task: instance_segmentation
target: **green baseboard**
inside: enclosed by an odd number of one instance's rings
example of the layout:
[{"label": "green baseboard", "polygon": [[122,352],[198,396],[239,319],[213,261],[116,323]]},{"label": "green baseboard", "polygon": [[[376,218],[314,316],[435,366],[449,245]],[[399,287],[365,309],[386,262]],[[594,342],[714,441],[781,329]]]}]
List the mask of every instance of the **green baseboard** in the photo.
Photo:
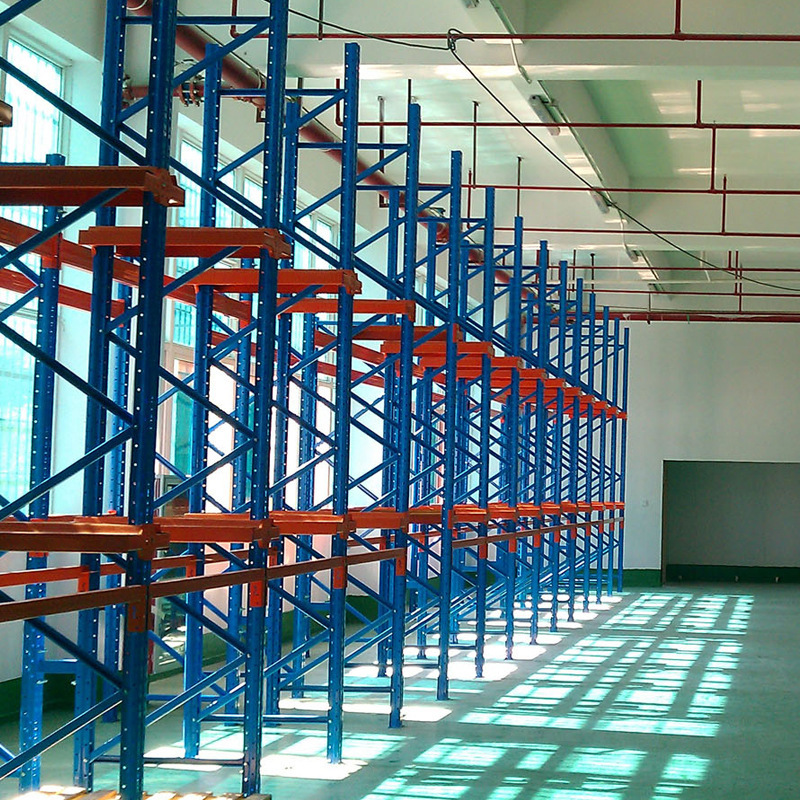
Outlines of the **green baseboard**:
[{"label": "green baseboard", "polygon": [[623,589],[636,588],[647,588],[660,587],[662,584],[660,569],[623,569]]},{"label": "green baseboard", "polygon": [[800,583],[800,568],[792,567],[729,566],[725,565],[682,565],[668,564],[666,571],[668,582],[700,582],[749,583]]},{"label": "green baseboard", "polygon": [[[65,674],[52,674],[47,676],[44,686],[44,706],[45,710],[68,708],[74,707],[74,676]],[[19,718],[21,690],[21,678],[15,678],[0,683],[0,720]]]}]

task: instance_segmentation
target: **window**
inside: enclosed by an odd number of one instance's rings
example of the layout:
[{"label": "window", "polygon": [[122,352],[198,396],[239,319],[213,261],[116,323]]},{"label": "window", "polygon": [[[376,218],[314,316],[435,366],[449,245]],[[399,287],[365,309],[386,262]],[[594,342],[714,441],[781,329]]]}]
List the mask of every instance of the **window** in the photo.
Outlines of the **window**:
[{"label": "window", "polygon": [[[178,209],[178,218],[177,222],[179,226],[191,227],[199,225],[201,192],[199,185],[182,175],[178,177],[179,183],[185,192],[185,205]],[[172,339],[174,343],[190,347],[193,346],[195,333],[195,308],[190,305],[176,302],[174,306]],[[187,168],[197,174],[202,172],[202,154],[200,149],[187,141],[182,141],[179,150],[179,160]],[[195,259],[183,257],[176,260],[176,276],[182,275],[195,266]]]},{"label": "window", "polygon": [[[260,209],[262,205],[263,196],[263,192],[261,184],[255,180],[249,177],[245,177],[243,184],[243,197]],[[246,219],[243,224],[248,227],[256,227]]]},{"label": "window", "polygon": [[[229,206],[219,200],[216,207],[216,223],[217,227],[224,228],[236,227],[236,214]],[[233,190],[236,190],[235,172],[227,172],[221,180],[221,183]]]},{"label": "window", "polygon": [[[24,493],[29,486],[34,363],[33,358],[0,335],[0,495],[12,500]],[[7,162],[44,162],[47,155],[58,152],[61,138],[61,116],[57,110],[11,76],[6,76],[4,100],[13,107],[14,125],[3,130],[0,151],[0,160]],[[7,58],[47,89],[59,96],[63,95],[63,69],[22,44],[12,39],[8,41]],[[38,229],[42,224],[42,209],[38,207],[2,207],[0,213],[4,217]],[[9,320],[10,326],[31,341],[35,338],[36,324],[32,311],[22,311]],[[0,290],[0,310],[17,299],[17,295],[7,290]],[[38,269],[39,258],[27,255],[24,262],[33,269]]]},{"label": "window", "polygon": [[[194,347],[196,313],[194,306],[176,302],[174,308],[172,341],[177,344],[189,347]],[[181,175],[178,182],[185,191],[185,205],[178,210],[178,226],[193,227],[200,225],[201,188],[191,180]],[[195,145],[185,140],[180,143],[179,159],[187,168],[199,175],[202,170],[202,150]],[[235,211],[219,200],[216,207],[217,228],[236,227],[237,219]],[[196,258],[178,258],[176,262],[176,275],[180,276],[196,266]],[[236,179],[235,172],[229,172],[221,179],[222,183],[232,189],[236,189]],[[224,322],[231,324],[229,320],[223,318]]]},{"label": "window", "polygon": [[[172,448],[172,460],[174,465],[185,474],[189,474],[191,470],[191,453],[192,415],[193,403],[185,393],[177,392],[173,399],[173,425]],[[185,380],[193,370],[193,363],[176,359],[174,372],[181,381]]]},{"label": "window", "polygon": [[[6,76],[4,101],[13,107],[14,121],[12,126],[2,130],[2,146],[0,150],[0,161],[7,162],[44,163],[47,156],[59,152],[60,143],[61,115],[55,108],[11,76]],[[47,89],[61,97],[63,91],[63,72],[60,67],[13,39],[8,42],[7,58]],[[33,228],[41,228],[43,211],[41,207],[2,207],[2,216]],[[38,268],[38,257],[28,256],[23,259],[25,263],[33,268]],[[0,289],[0,304],[11,302],[11,294]]]},{"label": "window", "polygon": [[[3,130],[1,160],[17,162],[44,162],[46,155],[58,152],[60,141],[60,113],[44,100],[11,76],[7,76],[4,100],[13,107],[14,123],[11,127]],[[61,68],[18,42],[9,40],[7,56],[8,60],[51,92],[61,97],[63,90],[63,72]]]}]

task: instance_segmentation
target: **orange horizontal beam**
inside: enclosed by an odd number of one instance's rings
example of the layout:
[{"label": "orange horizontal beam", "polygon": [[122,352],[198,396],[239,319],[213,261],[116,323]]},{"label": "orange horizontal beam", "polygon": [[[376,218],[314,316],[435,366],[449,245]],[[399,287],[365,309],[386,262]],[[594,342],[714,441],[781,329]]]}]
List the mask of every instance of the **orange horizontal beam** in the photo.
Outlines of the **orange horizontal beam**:
[{"label": "orange horizontal beam", "polygon": [[541,512],[544,515],[561,515],[561,508],[560,504],[556,503],[548,502],[544,502],[540,504]]},{"label": "orange horizontal beam", "polygon": [[0,604],[0,623],[37,618],[41,616],[105,607],[118,604],[144,604],[146,600],[146,589],[142,586],[132,586],[111,589],[99,590],[42,598],[28,599]]},{"label": "orange horizontal beam", "polygon": [[[375,324],[360,332],[355,338],[360,339],[378,341],[395,341],[399,342],[401,338],[402,329],[400,325],[387,325]],[[414,342],[433,333],[435,329],[431,326],[415,326],[413,329],[413,334]],[[441,331],[433,334],[431,341],[436,341],[445,339],[446,335],[446,331]],[[413,317],[409,317],[413,322]]]},{"label": "orange horizontal beam", "polygon": [[[354,314],[385,315],[406,315],[412,322],[415,317],[416,304],[412,301],[395,300],[363,299],[355,299],[353,303]],[[310,313],[325,313],[334,314],[338,312],[338,300],[331,298],[309,298],[297,301],[281,312],[289,314]],[[392,331],[395,327],[399,331],[399,326],[380,325],[376,324],[368,327],[353,338],[358,339],[380,339],[382,330]]]},{"label": "orange horizontal beam", "polygon": [[0,587],[8,587],[80,579],[86,572],[82,566],[74,567],[59,567],[0,573]]},{"label": "orange horizontal beam", "polygon": [[184,206],[185,194],[168,170],[148,167],[14,166],[1,166],[0,171],[0,194],[4,205],[75,207],[91,200],[107,189],[124,190],[122,194],[109,202],[108,206],[142,206],[148,192],[158,204],[171,207]]},{"label": "orange horizontal beam", "polygon": [[[278,293],[289,294],[311,288],[317,293],[334,293],[343,287],[349,294],[358,294],[361,290],[362,286],[353,270],[310,270],[280,269],[278,273]],[[254,293],[258,292],[259,271],[251,269],[232,269],[215,267],[203,272],[190,283],[194,286],[211,286],[220,291],[244,293]]]},{"label": "orange horizontal beam", "polygon": [[456,504],[453,508],[451,514],[451,522],[456,524],[461,523],[468,523],[472,524],[481,523],[489,523],[490,515],[489,509],[470,504]]},{"label": "orange horizontal beam", "polygon": [[503,503],[489,503],[488,508],[491,519],[496,520],[516,520],[519,516],[519,512],[517,508]]},{"label": "orange horizontal beam", "polygon": [[348,533],[354,530],[353,522],[348,515],[337,515],[323,511],[275,511],[270,513],[270,521],[275,527],[279,535],[306,534],[315,534],[328,535]]},{"label": "orange horizontal beam", "polygon": [[[59,305],[85,311],[91,311],[92,294],[69,286],[59,286],[58,297]],[[34,287],[34,283],[26,276],[9,269],[0,270],[0,287],[23,295]],[[124,310],[124,303],[120,300],[112,300],[112,312],[115,316],[121,314]]]},{"label": "orange horizontal beam", "polygon": [[440,525],[442,521],[442,506],[438,505],[429,505],[427,506],[419,506],[409,509],[409,518],[411,523],[416,524],[431,524]]},{"label": "orange horizontal beam", "polygon": [[[231,258],[259,258],[264,249],[274,258],[287,259],[292,257],[292,247],[277,230],[266,228],[180,227],[168,227],[166,231],[166,244],[165,253],[167,257],[212,257],[224,249],[237,247]],[[114,247],[120,256],[137,257],[141,251],[141,226],[94,226],[79,233],[79,244],[95,247],[106,246]]]},{"label": "orange horizontal beam", "polygon": [[19,552],[65,552],[122,553],[137,551],[151,557],[156,549],[168,547],[168,541],[154,525],[130,525],[125,518],[106,517],[100,518],[88,518],[74,517],[65,519],[31,520],[5,520],[0,523],[0,550]]},{"label": "orange horizontal beam", "polygon": [[267,540],[277,535],[277,529],[267,520],[261,521],[221,514],[209,519],[201,513],[172,517],[156,517],[154,522],[162,533],[168,536],[170,542],[183,543],[195,542],[200,543],[248,543]]},{"label": "orange horizontal beam", "polygon": [[[493,345],[489,342],[470,342],[458,341],[457,346],[457,353],[459,357],[481,356],[485,354],[492,356],[494,352]],[[447,341],[438,338],[416,345],[414,349],[414,355],[421,356],[438,356],[443,358],[446,353]],[[384,353],[391,354],[400,352],[400,341],[386,341],[381,348]]]},{"label": "orange horizontal beam", "polygon": [[[90,272],[93,268],[93,252],[91,248],[70,241],[58,235],[31,251],[42,258],[44,267],[55,266],[59,263]],[[22,244],[41,231],[4,218],[0,218],[0,242],[14,246]],[[252,319],[248,304],[220,295],[215,298],[215,310],[247,323]],[[128,286],[137,287],[139,282],[139,273],[137,265],[123,259],[114,257],[114,280]],[[169,292],[169,296],[178,301],[192,305],[196,303],[196,293],[192,287],[184,285]],[[119,301],[113,301],[112,309],[116,309],[117,314],[122,307]],[[171,283],[175,278],[165,276],[164,281],[165,286]],[[80,300],[81,305],[76,307],[84,308],[84,301]],[[2,286],[17,291],[21,290],[8,286]],[[3,275],[7,272],[12,275],[8,270],[2,270]]]},{"label": "orange horizontal beam", "polygon": [[523,381],[527,380],[535,382],[545,378],[546,376],[546,370],[539,368],[530,368],[526,367],[520,370],[520,380]]},{"label": "orange horizontal beam", "polygon": [[409,516],[408,512],[399,512],[395,509],[391,508],[379,508],[381,507],[366,511],[359,509],[350,509],[349,514],[356,528],[361,529],[379,528],[383,529],[400,530],[407,529],[409,522]]},{"label": "orange horizontal beam", "polygon": [[[353,358],[375,366],[379,366],[385,363],[386,357],[383,353],[361,345],[353,344],[352,351]],[[315,331],[315,346],[323,347],[334,341],[336,337],[321,331]],[[325,372],[324,368],[326,362],[320,362],[318,365],[319,370],[325,374],[335,375],[335,365],[326,365],[333,368],[333,372]],[[420,367],[413,366],[413,374],[417,377],[422,377],[424,373]],[[375,376],[380,382],[367,381],[368,383],[376,385],[383,385],[383,379],[379,376]],[[354,375],[360,375],[361,373],[354,373]],[[399,371],[399,363],[397,366]]]}]

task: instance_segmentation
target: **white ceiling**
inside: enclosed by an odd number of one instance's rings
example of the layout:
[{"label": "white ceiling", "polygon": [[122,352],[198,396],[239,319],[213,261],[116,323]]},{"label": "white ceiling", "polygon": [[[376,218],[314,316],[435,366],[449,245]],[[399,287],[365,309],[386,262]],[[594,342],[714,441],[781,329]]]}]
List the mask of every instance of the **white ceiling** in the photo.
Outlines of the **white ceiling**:
[{"label": "white ceiling", "polygon": [[[663,123],[686,125],[696,121],[698,80],[702,82],[702,123],[762,125],[800,124],[800,42],[570,40],[570,34],[670,34],[675,28],[674,6],[667,0],[639,0],[635,3],[610,3],[606,0],[482,0],[469,9],[464,0],[326,0],[324,14],[328,21],[364,32],[387,34],[445,33],[450,27],[476,34],[475,41],[460,41],[457,51],[518,116],[538,123],[527,98],[546,93],[570,123]],[[600,270],[595,276],[609,292],[614,286],[642,293],[603,296],[612,305],[676,309],[738,309],[738,297],[696,296],[696,292],[734,290],[734,279],[676,251],[675,244],[723,268],[730,262],[761,270],[752,277],[789,288],[800,287],[798,276],[769,269],[800,267],[800,198],[773,194],[728,196],[722,231],[722,194],[700,193],[711,187],[712,130],[684,128],[654,129],[583,128],[554,137],[541,127],[534,134],[591,183],[613,188],[696,190],[694,194],[611,193],[618,204],[664,237],[642,234],[640,226],[613,211],[603,214],[587,191],[525,191],[522,196],[529,248],[548,237],[556,257],[587,266],[592,252],[598,267],[623,267],[623,271]],[[412,48],[361,39],[361,119],[378,120],[378,97],[384,98],[387,120],[404,120],[409,79],[425,121],[471,121],[475,101],[481,122],[511,122],[510,117],[446,51]],[[800,130],[717,130],[714,187],[732,190],[793,191],[800,188]],[[523,158],[522,184],[569,188],[582,185],[527,132],[518,127],[482,128],[478,134],[477,183],[516,184],[518,156]],[[793,0],[756,4],[748,0],[683,0],[681,26],[686,33],[800,34],[800,5]],[[474,159],[471,129],[427,127],[422,134],[422,180],[432,182],[446,181],[451,149],[464,151],[465,174]],[[290,74],[323,84],[341,74],[343,40],[292,39],[289,52]],[[796,299],[743,297],[744,310],[800,310]],[[509,24],[516,34],[546,34],[568,38],[534,41],[492,42],[480,36],[507,33]],[[499,192],[499,226],[511,226],[516,207],[516,192]],[[264,62],[264,43],[254,43],[244,53],[256,66]],[[315,17],[319,0],[294,0],[292,7]],[[292,17],[291,32],[316,32],[316,24]],[[241,0],[241,13],[264,12],[263,0]],[[786,293],[744,282],[744,293]],[[194,0],[190,13],[201,13],[213,0]],[[648,262],[657,269],[659,284],[650,290]],[[377,128],[364,128],[362,139],[377,138]],[[403,130],[386,129],[389,142]],[[443,45],[442,38],[424,43]]]}]

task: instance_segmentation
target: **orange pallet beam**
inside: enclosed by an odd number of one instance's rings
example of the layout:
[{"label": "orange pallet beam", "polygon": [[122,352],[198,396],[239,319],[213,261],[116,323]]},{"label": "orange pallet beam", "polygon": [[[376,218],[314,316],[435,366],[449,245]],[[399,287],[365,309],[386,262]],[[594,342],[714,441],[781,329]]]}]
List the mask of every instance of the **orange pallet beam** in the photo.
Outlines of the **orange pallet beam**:
[{"label": "orange pallet beam", "polygon": [[[401,326],[397,325],[384,325],[376,324],[360,332],[355,338],[360,339],[378,341],[395,341],[399,342],[401,338]],[[434,333],[435,328],[431,326],[414,326],[414,340],[417,341],[424,337],[432,334],[430,341],[438,341],[446,339],[446,331],[441,331]]]},{"label": "orange pallet beam", "polygon": [[404,530],[408,528],[409,522],[409,512],[400,512],[393,508],[379,507],[366,511],[359,508],[349,509],[349,515],[357,529],[377,529]]},{"label": "orange pallet beam", "polygon": [[278,292],[287,294],[301,291],[314,287],[317,293],[335,293],[342,287],[350,294],[359,294],[362,290],[362,285],[355,272],[351,270],[312,270],[285,269],[278,272]]},{"label": "orange pallet beam", "polygon": [[[355,299],[353,305],[354,314],[367,314],[371,315],[386,314],[394,314],[407,316],[413,322],[416,312],[416,304],[412,301],[392,300]],[[332,314],[338,312],[338,300],[331,298],[310,298],[297,301],[279,313],[284,314],[317,313],[328,313]],[[354,337],[356,339],[382,339],[381,330],[400,330],[399,326],[377,325],[372,325]],[[377,335],[368,335],[374,331]]]},{"label": "orange pallet beam", "polygon": [[253,520],[237,516],[221,514],[208,515],[200,513],[173,517],[158,517],[153,520],[160,530],[168,536],[171,543],[242,543],[263,542],[275,537],[278,529],[268,520]]},{"label": "orange pallet beam", "polygon": [[429,505],[425,506],[419,506],[409,509],[409,519],[412,524],[427,524],[440,525],[442,521],[442,507],[439,505]]},{"label": "orange pallet beam", "polygon": [[516,507],[520,517],[538,517],[542,515],[542,510],[540,505],[529,503],[519,503]]},{"label": "orange pallet beam", "polygon": [[184,206],[185,194],[168,170],[149,167],[109,167],[51,166],[42,167],[20,166],[2,166],[0,170],[0,193],[3,205],[71,207],[79,206],[93,199],[102,192],[109,189],[125,190],[106,205],[119,207],[123,206],[130,207],[143,205],[146,194],[150,193],[158,204],[171,207]]},{"label": "orange pallet beam", "polygon": [[31,619],[43,616],[105,607],[118,604],[137,604],[141,607],[145,605],[147,594],[144,586],[130,586],[110,589],[97,590],[42,598],[31,598],[19,601],[0,603],[0,623],[4,622]]},{"label": "orange pallet beam", "polygon": [[502,503],[489,503],[488,508],[491,520],[517,520],[520,515],[518,508]]},{"label": "orange pallet beam", "polygon": [[[58,303],[63,306],[80,310],[91,311],[92,293],[89,293],[72,287],[60,285],[58,292]],[[31,290],[35,284],[26,276],[8,269],[0,270],[0,288],[23,294]],[[124,311],[124,303],[120,300],[112,300],[112,314],[119,315]]]},{"label": "orange pallet beam", "polygon": [[546,370],[541,368],[527,368],[527,367],[520,370],[520,381],[528,380],[535,382],[546,378]]},{"label": "orange pallet beam", "polygon": [[[457,353],[459,358],[478,357],[485,355],[494,356],[494,346],[489,342],[470,342],[458,341],[457,346]],[[414,347],[414,355],[416,356],[445,359],[447,342],[437,338],[436,340],[428,341]],[[400,352],[400,341],[387,341],[381,347],[382,352],[389,354],[395,354]]]},{"label": "orange pallet beam", "polygon": [[451,520],[453,524],[476,524],[481,523],[488,524],[490,517],[490,511],[486,508],[471,504],[456,504],[451,513]]},{"label": "orange pallet beam", "polygon": [[[72,242],[58,235],[31,251],[43,259],[43,266],[68,265],[84,271],[92,272],[93,266],[93,248]],[[0,242],[14,246],[20,245],[41,231],[4,218],[0,218]],[[251,311],[249,305],[220,294],[215,299],[215,310],[246,323],[251,320]],[[114,258],[114,280],[128,286],[137,287],[139,280],[138,266],[121,258]],[[191,286],[183,285],[168,293],[171,298],[187,304],[194,305],[196,301],[196,292]],[[70,295],[70,303],[59,300],[65,305],[80,302],[79,308],[85,308],[84,301],[76,295]],[[3,281],[12,281],[17,279],[5,277],[5,273],[15,274],[3,269]],[[170,277],[164,277],[165,286],[171,283],[174,279]],[[15,291],[22,291],[14,286],[3,285],[2,288],[9,288]],[[116,300],[111,309],[120,309],[121,305]]]},{"label": "orange pallet beam", "polygon": [[274,525],[278,535],[312,534],[329,535],[345,535],[355,530],[353,522],[348,515],[336,515],[329,512],[319,511],[275,511],[270,514],[270,522]]},{"label": "orange pallet beam", "polygon": [[[168,227],[166,233],[165,257],[212,257],[224,249],[234,247],[238,249],[229,257],[236,258],[258,258],[263,250],[267,250],[273,258],[283,259],[292,258],[292,248],[277,230],[266,228],[179,227]],[[95,226],[80,232],[78,243],[92,247],[109,246],[114,247],[120,256],[137,257],[141,250],[141,226]]]},{"label": "orange pallet beam", "polygon": [[402,548],[393,548],[380,551],[371,551],[362,553],[346,555],[345,559],[345,563],[347,567],[368,563],[373,563],[381,561],[392,560],[401,561],[405,559],[406,551]]},{"label": "orange pallet beam", "polygon": [[[350,270],[310,270],[280,269],[278,273],[278,292],[282,294],[290,294],[311,288],[317,293],[334,293],[343,287],[349,294],[358,294],[361,290],[362,286],[355,273]],[[193,280],[191,286],[211,286],[220,291],[243,293],[257,293],[259,270],[247,269],[229,269],[216,267],[207,270]]]},{"label": "orange pallet beam", "polygon": [[557,503],[547,502],[540,503],[541,513],[546,516],[561,516],[561,505]]},{"label": "orange pallet beam", "polygon": [[122,523],[86,521],[76,517],[76,521],[44,520],[17,521],[13,520],[0,522],[0,550],[20,552],[64,552],[123,553],[137,551],[151,558],[156,549],[168,547],[168,539],[153,525],[130,526],[123,518]]},{"label": "orange pallet beam", "polygon": [[[363,362],[377,366],[385,363],[386,357],[383,353],[364,346],[354,344],[352,347],[353,358]],[[336,337],[321,331],[315,331],[315,345],[319,347],[324,347],[334,341]],[[319,362],[318,367],[319,371],[325,374],[335,375],[335,365],[326,365],[325,362]],[[415,365],[413,368],[413,374],[417,377],[422,377],[424,373],[422,369]],[[377,385],[383,385],[383,379],[379,376],[375,376],[381,383],[371,380],[367,382]],[[325,372],[325,366],[333,368],[331,372]],[[354,371],[354,376],[362,374]],[[399,363],[397,367],[399,371]]]},{"label": "orange pallet beam", "polygon": [[[522,359],[515,357],[499,357],[493,356],[490,360],[491,376],[492,384],[500,388],[510,383],[514,370],[519,370],[522,365]],[[479,378],[482,373],[482,359],[469,358],[458,361],[459,371],[459,377],[468,378]]]},{"label": "orange pallet beam", "polygon": [[[91,248],[80,245],[65,238],[60,233],[32,250],[32,253],[41,257],[46,267],[57,264],[68,265],[86,271],[91,271],[93,262],[93,252]],[[0,242],[8,245],[17,246],[22,244],[33,236],[39,234],[41,230],[4,218],[0,218]],[[115,266],[130,266],[129,262],[115,259]]]},{"label": "orange pallet beam", "polygon": [[[248,324],[252,317],[252,312],[249,304],[222,295],[214,296],[214,306],[217,311],[233,317]],[[133,287],[137,287],[139,282],[139,270],[137,265],[119,258],[115,261],[114,272],[114,280]],[[168,291],[168,296],[173,299],[186,304],[192,305],[196,304],[196,290],[189,284],[185,284]],[[163,284],[167,287],[176,279],[165,275]],[[255,270],[248,270],[255,273]]]}]

